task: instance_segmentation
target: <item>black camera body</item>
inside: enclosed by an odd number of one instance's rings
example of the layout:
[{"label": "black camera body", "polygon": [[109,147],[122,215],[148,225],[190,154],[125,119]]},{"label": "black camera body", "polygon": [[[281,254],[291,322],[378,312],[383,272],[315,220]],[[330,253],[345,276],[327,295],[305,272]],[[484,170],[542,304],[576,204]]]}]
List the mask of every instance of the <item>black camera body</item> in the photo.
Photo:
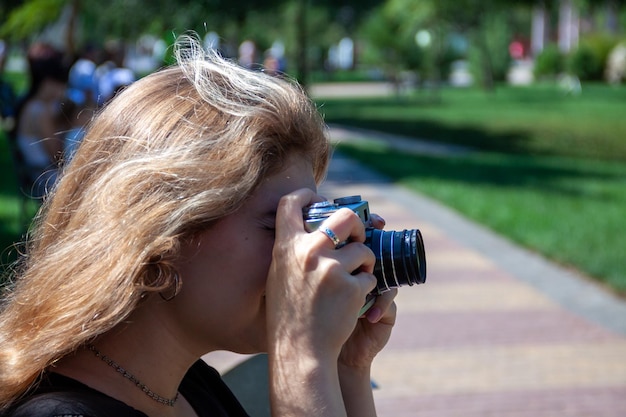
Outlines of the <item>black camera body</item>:
[{"label": "black camera body", "polygon": [[341,208],[347,208],[355,212],[366,226],[366,239],[364,243],[374,252],[376,259],[374,274],[377,279],[377,287],[372,291],[364,310],[370,307],[376,295],[397,287],[424,283],[426,279],[426,264],[424,244],[421,233],[418,229],[414,229],[399,231],[382,231],[372,227],[368,202],[361,199],[360,195],[337,198],[333,202],[327,201],[312,204],[304,208],[303,212],[305,229],[310,232],[317,230],[325,219]]}]

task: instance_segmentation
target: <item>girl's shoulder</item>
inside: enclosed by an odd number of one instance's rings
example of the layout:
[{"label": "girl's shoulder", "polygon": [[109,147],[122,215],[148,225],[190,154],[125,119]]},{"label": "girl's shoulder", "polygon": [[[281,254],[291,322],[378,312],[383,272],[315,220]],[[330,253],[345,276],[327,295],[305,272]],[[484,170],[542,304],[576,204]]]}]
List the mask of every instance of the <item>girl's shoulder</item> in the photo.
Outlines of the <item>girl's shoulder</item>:
[{"label": "girl's shoulder", "polygon": [[51,373],[45,375],[34,391],[21,400],[5,413],[1,417],[96,417],[113,415],[123,417],[148,417],[143,413],[130,407],[124,403],[95,390],[80,382],[58,374]]}]

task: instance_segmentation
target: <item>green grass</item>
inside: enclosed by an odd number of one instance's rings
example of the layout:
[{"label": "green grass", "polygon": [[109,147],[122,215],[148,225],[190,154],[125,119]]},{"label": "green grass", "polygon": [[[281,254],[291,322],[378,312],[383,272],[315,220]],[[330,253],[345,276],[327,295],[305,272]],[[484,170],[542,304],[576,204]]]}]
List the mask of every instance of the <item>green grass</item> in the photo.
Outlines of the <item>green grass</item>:
[{"label": "green grass", "polygon": [[486,150],[523,154],[560,155],[626,161],[626,88],[592,85],[584,86],[582,95],[571,96],[551,85],[542,85],[530,87],[501,87],[491,94],[476,89],[442,89],[435,101],[432,94],[424,93],[408,97],[341,100],[317,100],[328,122],[359,126],[387,132],[476,147]]},{"label": "green grass", "polygon": [[526,88],[500,88],[494,97],[472,90],[442,90],[441,101],[431,104],[419,98],[325,101],[323,108],[328,122],[342,123],[474,147],[480,151],[465,156],[436,157],[394,152],[384,146],[371,144],[341,145],[341,150],[410,188],[435,198],[470,218],[560,263],[577,269],[607,284],[621,294],[626,295],[626,129],[626,88],[617,89],[601,86],[587,87],[579,97],[566,97],[554,88],[541,86]]}]

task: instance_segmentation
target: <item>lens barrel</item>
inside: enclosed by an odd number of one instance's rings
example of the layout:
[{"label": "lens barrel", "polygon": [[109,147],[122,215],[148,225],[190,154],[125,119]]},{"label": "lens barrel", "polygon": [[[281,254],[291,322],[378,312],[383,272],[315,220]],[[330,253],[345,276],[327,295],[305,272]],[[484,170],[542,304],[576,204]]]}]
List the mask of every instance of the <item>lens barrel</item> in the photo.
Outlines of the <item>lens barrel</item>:
[{"label": "lens barrel", "polygon": [[425,283],[426,278],[426,265],[424,245],[421,232],[417,229],[398,231],[384,231],[376,229],[367,228],[365,244],[374,252],[376,259],[374,274],[377,279],[377,287],[374,292],[381,293],[396,287]]}]

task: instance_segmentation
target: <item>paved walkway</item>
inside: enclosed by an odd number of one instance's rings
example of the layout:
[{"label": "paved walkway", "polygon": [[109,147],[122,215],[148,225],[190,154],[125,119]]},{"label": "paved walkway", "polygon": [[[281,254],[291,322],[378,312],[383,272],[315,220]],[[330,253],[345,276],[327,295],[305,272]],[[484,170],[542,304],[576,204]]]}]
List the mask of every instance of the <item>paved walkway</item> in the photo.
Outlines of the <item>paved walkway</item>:
[{"label": "paved walkway", "polygon": [[[388,229],[419,228],[423,234],[427,253],[428,275],[426,284],[400,289],[397,300],[399,315],[390,343],[375,361],[372,376],[377,385],[375,395],[379,417],[626,417],[626,304],[579,274],[559,267],[466,220],[454,212],[434,201],[391,184],[385,179],[341,155],[334,155],[327,181],[319,191],[330,198],[358,194],[369,201],[371,210],[386,218]],[[223,372],[245,358],[223,353],[208,355],[207,360]],[[364,133],[334,127],[331,136],[341,140],[349,140]],[[425,140],[414,151],[441,152],[439,145],[431,148]],[[402,138],[384,137],[391,146],[404,146]],[[453,152],[472,151],[454,148]]]}]

